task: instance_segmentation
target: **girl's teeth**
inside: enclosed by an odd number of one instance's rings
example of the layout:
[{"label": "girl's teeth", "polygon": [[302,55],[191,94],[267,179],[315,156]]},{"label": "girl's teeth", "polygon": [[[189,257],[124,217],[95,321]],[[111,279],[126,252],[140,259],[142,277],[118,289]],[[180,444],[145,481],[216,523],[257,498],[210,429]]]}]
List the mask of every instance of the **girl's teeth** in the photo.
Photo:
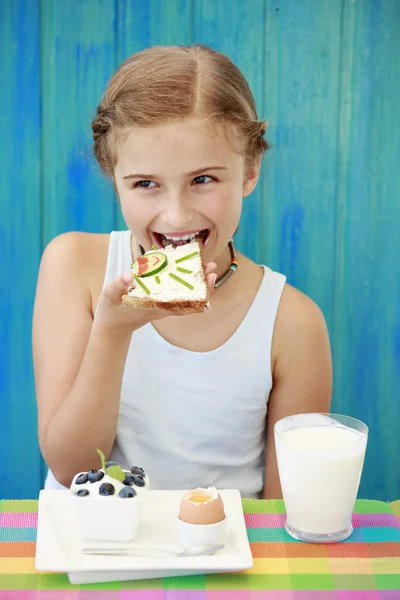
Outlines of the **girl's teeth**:
[{"label": "girl's teeth", "polygon": [[204,240],[204,233],[206,233],[206,230],[200,230],[192,234],[180,236],[168,236],[164,234],[159,233],[155,234],[155,235],[158,240],[159,245],[164,248],[170,245],[176,246],[181,246],[187,243],[191,243],[194,240],[199,236],[203,241],[203,242],[207,243],[208,239]]},{"label": "girl's teeth", "polygon": [[177,237],[178,236],[168,236],[164,235],[164,238],[169,241],[183,241],[190,240],[194,239],[196,235],[200,232],[196,232],[196,233],[189,235]]}]

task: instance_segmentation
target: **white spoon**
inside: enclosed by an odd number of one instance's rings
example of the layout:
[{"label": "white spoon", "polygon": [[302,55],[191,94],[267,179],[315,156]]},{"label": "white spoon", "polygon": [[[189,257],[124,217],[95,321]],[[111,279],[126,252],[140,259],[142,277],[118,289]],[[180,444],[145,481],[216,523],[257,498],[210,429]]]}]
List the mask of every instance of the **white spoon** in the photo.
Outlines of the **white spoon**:
[{"label": "white spoon", "polygon": [[126,555],[141,557],[157,555],[169,555],[179,557],[191,557],[189,556],[211,555],[223,548],[223,545],[219,545],[199,546],[184,550],[176,551],[170,548],[154,547],[118,547],[113,548],[85,547],[80,550],[81,554],[92,555],[106,555],[110,556],[115,555],[117,556]]}]

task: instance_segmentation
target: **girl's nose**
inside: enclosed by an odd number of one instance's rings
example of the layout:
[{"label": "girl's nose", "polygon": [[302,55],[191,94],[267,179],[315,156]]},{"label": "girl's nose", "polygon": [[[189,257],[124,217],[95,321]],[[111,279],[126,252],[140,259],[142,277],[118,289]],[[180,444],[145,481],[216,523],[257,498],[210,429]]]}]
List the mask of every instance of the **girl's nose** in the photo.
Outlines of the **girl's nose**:
[{"label": "girl's nose", "polygon": [[164,220],[173,230],[177,230],[181,229],[193,219],[192,211],[187,200],[183,195],[171,195],[166,200],[164,212]]}]

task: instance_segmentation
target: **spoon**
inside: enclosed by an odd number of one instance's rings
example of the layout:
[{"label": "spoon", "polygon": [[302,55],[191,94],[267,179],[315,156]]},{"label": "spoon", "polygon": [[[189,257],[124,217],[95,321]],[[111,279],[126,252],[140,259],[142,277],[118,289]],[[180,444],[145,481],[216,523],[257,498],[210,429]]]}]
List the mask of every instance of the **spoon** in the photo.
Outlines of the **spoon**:
[{"label": "spoon", "polygon": [[176,551],[170,548],[154,547],[118,547],[113,548],[85,547],[81,549],[81,554],[92,555],[100,555],[117,556],[126,555],[144,557],[147,555],[168,555],[178,557],[190,557],[204,555],[211,555],[223,548],[222,544],[218,545],[198,546],[179,551]]}]

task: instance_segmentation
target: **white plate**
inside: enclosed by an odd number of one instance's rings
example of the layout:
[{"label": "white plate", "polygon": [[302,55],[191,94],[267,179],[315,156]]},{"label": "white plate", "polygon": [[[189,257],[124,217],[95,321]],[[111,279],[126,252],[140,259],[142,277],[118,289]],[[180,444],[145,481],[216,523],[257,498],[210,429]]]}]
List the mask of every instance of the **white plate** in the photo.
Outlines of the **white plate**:
[{"label": "white plate", "polygon": [[[39,497],[38,524],[35,568],[40,571],[66,572],[70,582],[74,584],[143,579],[198,574],[239,571],[252,567],[253,561],[247,535],[240,494],[238,490],[220,490],[227,518],[226,546],[214,555],[191,557],[159,556],[155,557],[82,555],[80,551],[81,547],[90,545],[80,540],[69,511],[67,500],[69,491],[57,490],[42,490]],[[136,537],[128,544],[124,543],[123,547],[166,547],[179,548],[177,517],[181,498],[185,491],[163,491],[149,490],[144,502],[142,519]],[[96,547],[118,547],[117,543],[95,543]]]}]

